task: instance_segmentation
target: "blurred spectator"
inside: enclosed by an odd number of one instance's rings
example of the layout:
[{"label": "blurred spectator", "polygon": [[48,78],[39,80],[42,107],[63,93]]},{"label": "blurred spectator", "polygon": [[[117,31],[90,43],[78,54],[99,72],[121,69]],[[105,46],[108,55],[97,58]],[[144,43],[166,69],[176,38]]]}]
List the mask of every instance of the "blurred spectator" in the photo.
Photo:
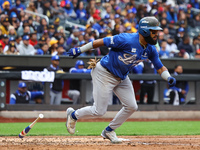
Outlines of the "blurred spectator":
[{"label": "blurred spectator", "polygon": [[55,18],[54,22],[53,26],[54,24],[55,31],[57,31],[57,30],[60,26],[60,18],[56,17],[58,18]]},{"label": "blurred spectator", "polygon": [[20,26],[17,31],[17,35],[22,36],[26,34],[28,35],[29,34],[34,32],[34,30],[29,24],[28,20],[24,20],[23,23],[24,24]]},{"label": "blurred spectator", "polygon": [[[165,28],[169,26],[168,25],[167,19],[163,18],[162,18],[160,22],[161,26],[161,28]],[[173,21],[172,20],[172,22],[173,22]]]},{"label": "blurred spectator", "polygon": [[18,45],[19,47],[21,40],[22,42],[22,37],[20,36],[16,36],[15,40],[15,44],[18,50]]},{"label": "blurred spectator", "polygon": [[30,34],[30,36],[29,43],[33,46],[37,45],[38,41],[37,40],[37,32],[36,31]]},{"label": "blurred spectator", "polygon": [[35,2],[34,0],[34,5],[37,10],[38,13],[43,14],[43,4],[42,0],[36,0]]},{"label": "blurred spectator", "polygon": [[175,40],[173,36],[170,35],[168,39],[167,38],[167,43],[166,48],[170,53],[170,57],[174,57],[174,51],[175,53],[178,49],[176,43],[175,45]]},{"label": "blurred spectator", "polygon": [[15,30],[14,26],[9,26],[8,31],[8,37],[11,38],[11,37],[16,38],[17,34],[16,30]]},{"label": "blurred spectator", "polygon": [[[167,93],[167,96],[168,94],[170,98],[170,102],[168,103],[175,105],[179,105],[184,103],[186,99],[186,96],[189,90],[189,86],[187,81],[177,81],[175,86],[174,87],[170,87]],[[183,69],[181,65],[176,65],[174,69],[174,75],[177,76],[182,74],[183,73]]]},{"label": "blurred spectator", "polygon": [[45,15],[49,18],[52,19],[53,17],[53,13],[51,11],[50,5],[50,1],[44,1],[43,6],[43,15]]},{"label": "blurred spectator", "polygon": [[2,31],[2,34],[7,34],[8,35],[9,34],[8,29],[10,25],[9,20],[8,16],[7,18],[6,16],[0,26],[0,30]]},{"label": "blurred spectator", "polygon": [[28,35],[24,35],[22,39],[22,41],[18,47],[20,55],[35,55],[36,51],[34,47],[30,44],[29,43],[29,39],[30,39]]},{"label": "blurred spectator", "polygon": [[47,29],[48,27],[47,26],[47,22],[45,18],[43,18],[40,20],[40,24],[37,28],[37,33],[39,34],[43,34],[43,31]]},{"label": "blurred spectator", "polygon": [[57,42],[58,44],[58,39],[57,41],[54,37],[53,39],[51,39],[49,44],[50,44],[49,50],[51,55],[56,55],[58,46]]},{"label": "blurred spectator", "polygon": [[65,50],[63,45],[58,45],[57,52],[54,54],[59,55],[68,55],[66,51]]},{"label": "blurred spectator", "polygon": [[169,34],[174,37],[175,36],[177,31],[175,26],[175,22],[173,21],[171,21],[168,26]]},{"label": "blurred spectator", "polygon": [[80,33],[79,30],[80,29],[73,29],[73,30],[70,36],[67,40],[67,45],[70,45],[71,44],[73,40],[77,40],[78,42],[78,37]]},{"label": "blurred spectator", "polygon": [[55,31],[55,26],[53,25],[49,25],[48,30],[49,37],[52,38],[56,30]]},{"label": "blurred spectator", "polygon": [[167,44],[167,41],[163,40],[161,43],[161,48],[159,52],[159,57],[162,58],[169,58],[170,56],[169,50],[168,52],[166,48]]},{"label": "blurred spectator", "polygon": [[174,58],[175,57],[186,59],[189,59],[190,57],[188,53],[183,49],[182,48],[179,52],[174,54]]},{"label": "blurred spectator", "polygon": [[28,18],[28,22],[29,26],[33,28],[34,31],[37,30],[37,25],[32,16],[29,16]]},{"label": "blurred spectator", "polygon": [[37,49],[37,53],[35,54],[40,55],[50,55],[50,52],[48,51],[49,49],[49,47],[47,43],[45,43],[41,45],[41,48]]},{"label": "blurred spectator", "polygon": [[167,8],[168,9],[166,13],[167,14],[167,18],[165,18],[169,21],[168,22],[174,21],[176,24],[178,22],[177,13],[175,12],[175,8],[168,5]]},{"label": "blurred spectator", "polygon": [[57,39],[58,41],[58,45],[61,45],[64,49],[66,46],[65,38],[63,36],[59,36]]},{"label": "blurred spectator", "polygon": [[184,50],[191,56],[189,57],[193,57],[194,52],[192,46],[190,44],[190,37],[187,35],[186,34],[183,38],[183,41],[178,44],[178,49],[180,50]]},{"label": "blurred spectator", "polygon": [[74,20],[77,16],[71,4],[70,0],[66,0],[65,3],[65,7],[64,8],[66,13],[69,18],[70,20],[70,18],[73,19],[74,17]]},{"label": "blurred spectator", "polygon": [[[58,5],[57,0],[52,0],[52,5],[50,6],[51,12],[53,16],[53,18],[57,18],[57,17],[61,19],[65,19],[66,15],[65,10],[61,7]],[[64,2],[65,4],[65,1]]]},{"label": "blurred spectator", "polygon": [[[32,100],[37,97],[39,96],[43,96],[44,94],[44,92],[42,91],[33,91],[35,92],[31,91],[33,92],[27,90],[27,87],[25,82],[22,82],[18,84],[18,90],[14,93],[10,95],[10,104],[24,104],[31,103],[31,99]],[[36,101],[35,103],[37,103]]]},{"label": "blurred spectator", "polygon": [[161,45],[162,41],[166,41],[164,38],[164,32],[160,31],[159,33],[158,40],[159,45]]},{"label": "blurred spectator", "polygon": [[87,19],[87,13],[85,9],[84,10],[84,5],[83,1],[80,1],[79,4],[79,6],[77,10],[76,9],[77,18],[80,22],[80,24],[86,25]]},{"label": "blurred spectator", "polygon": [[164,34],[164,39],[166,40],[170,37],[169,30],[168,28],[164,28],[163,30]]},{"label": "blurred spectator", "polygon": [[177,45],[184,40],[183,39],[183,38],[185,34],[184,30],[185,32],[184,28],[180,27],[178,30],[177,35],[176,33],[175,40]]},{"label": "blurred spectator", "polygon": [[[29,4],[27,8],[25,9],[28,11],[30,11],[34,13],[38,13],[38,12],[34,4],[34,2],[29,2]],[[37,16],[33,16],[34,20],[36,17]]]},{"label": "blurred spectator", "polygon": [[8,49],[5,53],[5,54],[10,55],[19,55],[20,54],[16,48],[15,43],[10,43]]},{"label": "blurred spectator", "polygon": [[194,16],[194,27],[196,27],[200,28],[200,14],[198,12],[198,14]]},{"label": "blurred spectator", "polygon": [[[59,79],[55,79],[53,83],[51,83],[50,88],[51,89],[50,92],[50,104],[53,105],[53,104],[57,105],[61,104],[62,94],[63,87],[64,83],[63,80]],[[46,68],[49,71],[54,71],[56,73],[63,73],[63,69],[59,67],[59,65],[60,59],[58,55],[53,56],[51,58],[51,62],[50,66]]]},{"label": "blurred spectator", "polygon": [[[70,80],[70,89],[68,91],[68,95],[71,99],[72,97],[73,103],[73,104],[77,104],[78,100],[80,96],[80,80]],[[90,73],[91,71],[91,69],[86,69],[85,66],[84,62],[81,60],[77,60],[75,66],[75,67],[70,68],[69,72],[72,73]]]},{"label": "blurred spectator", "polygon": [[99,22],[94,23],[92,27],[93,29],[98,31],[100,33],[105,31],[105,27],[104,20],[102,19],[98,21]]},{"label": "blurred spectator", "polygon": [[191,3],[192,7],[197,8],[195,9],[200,9],[200,4],[198,0],[191,0]]},{"label": "blurred spectator", "polygon": [[2,5],[2,9],[3,7],[1,14],[5,14],[8,15],[11,8],[10,5],[11,7],[12,2],[10,1],[11,2],[7,1],[4,1]]},{"label": "blurred spectator", "polygon": [[7,34],[3,34],[3,36],[1,40],[0,41],[1,45],[2,43],[3,50],[8,43],[9,41],[8,35]]},{"label": "blurred spectator", "polygon": [[46,38],[42,36],[41,36],[39,40],[38,39],[38,44],[34,46],[35,49],[39,49],[43,46],[42,45],[46,43],[47,45],[46,40]]},{"label": "blurred spectator", "polygon": [[3,11],[3,9],[4,5],[8,3],[5,3],[6,1],[10,3],[8,4],[12,6],[12,0],[0,0],[0,6]]},{"label": "blurred spectator", "polygon": [[8,43],[4,48],[4,53],[9,49],[9,45],[12,43],[15,44],[15,38],[14,37],[10,37]]},{"label": "blurred spectator", "polygon": [[[25,10],[26,8],[22,3],[21,5],[21,0],[15,0],[15,4],[11,6],[13,7],[11,8],[16,8],[18,12],[18,14],[19,14],[21,10]],[[31,1],[29,4],[30,6]]]},{"label": "blurred spectator", "polygon": [[194,37],[193,40],[192,44],[194,52],[195,59],[196,58],[200,58],[200,39],[199,41],[198,37]]}]

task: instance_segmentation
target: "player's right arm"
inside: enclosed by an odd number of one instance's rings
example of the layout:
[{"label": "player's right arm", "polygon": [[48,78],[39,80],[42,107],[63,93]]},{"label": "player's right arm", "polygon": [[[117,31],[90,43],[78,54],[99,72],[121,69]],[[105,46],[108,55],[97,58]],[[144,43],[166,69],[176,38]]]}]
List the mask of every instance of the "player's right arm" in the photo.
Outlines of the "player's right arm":
[{"label": "player's right arm", "polygon": [[118,35],[113,36],[109,37],[106,37],[102,39],[98,39],[88,43],[86,45],[79,47],[75,48],[71,48],[68,52],[69,56],[75,56],[72,58],[74,58],[80,55],[80,54],[85,52],[91,49],[103,46],[111,47],[120,49],[124,47],[126,45],[127,41],[126,34],[120,34]]},{"label": "player's right arm", "polygon": [[73,58],[75,58],[80,55],[80,54],[85,52],[91,49],[96,48],[101,46],[105,46],[104,45],[103,39],[99,39],[95,40],[84,45],[80,47],[74,48],[72,48],[66,53],[70,55],[68,56],[73,56]]}]

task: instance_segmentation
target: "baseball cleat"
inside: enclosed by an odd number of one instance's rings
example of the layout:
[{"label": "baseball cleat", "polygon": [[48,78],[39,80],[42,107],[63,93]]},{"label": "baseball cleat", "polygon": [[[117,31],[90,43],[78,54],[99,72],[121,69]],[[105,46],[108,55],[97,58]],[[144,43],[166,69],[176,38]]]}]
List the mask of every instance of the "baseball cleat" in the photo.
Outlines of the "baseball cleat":
[{"label": "baseball cleat", "polygon": [[101,136],[105,139],[109,139],[111,142],[116,144],[117,143],[122,143],[122,140],[117,137],[115,131],[114,130],[109,132],[110,131],[106,131],[106,129],[102,131]]},{"label": "baseball cleat", "polygon": [[70,134],[74,134],[75,132],[75,130],[76,122],[78,122],[71,117],[72,112],[76,111],[72,108],[70,106],[66,111],[67,115],[67,119],[66,124],[67,129]]}]

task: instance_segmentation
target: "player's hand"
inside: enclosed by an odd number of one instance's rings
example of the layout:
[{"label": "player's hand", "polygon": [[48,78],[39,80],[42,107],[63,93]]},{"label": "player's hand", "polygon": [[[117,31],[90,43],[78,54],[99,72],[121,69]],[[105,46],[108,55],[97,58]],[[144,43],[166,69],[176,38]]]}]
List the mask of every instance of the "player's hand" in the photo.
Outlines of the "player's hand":
[{"label": "player's hand", "polygon": [[76,47],[78,48],[72,48],[66,53],[70,56],[74,56],[72,57],[74,58],[78,57],[81,53],[80,47]]},{"label": "player's hand", "polygon": [[167,81],[168,81],[169,86],[171,87],[175,86],[176,82],[176,79],[173,77],[168,77]]}]

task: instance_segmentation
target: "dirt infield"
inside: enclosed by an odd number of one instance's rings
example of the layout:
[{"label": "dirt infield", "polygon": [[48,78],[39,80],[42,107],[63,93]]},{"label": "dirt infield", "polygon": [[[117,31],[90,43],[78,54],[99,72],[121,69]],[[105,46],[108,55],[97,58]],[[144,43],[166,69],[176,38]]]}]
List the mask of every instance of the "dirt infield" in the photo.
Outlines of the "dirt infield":
[{"label": "dirt infield", "polygon": [[[0,136],[0,150],[117,150],[128,150],[132,149],[137,150],[191,150],[200,150],[200,135],[193,136],[118,136],[126,140],[119,144],[112,144],[109,140],[105,140],[99,136],[27,136],[21,139],[17,136],[8,137]],[[34,120],[32,119],[8,118],[0,117],[0,123],[7,122],[31,122]],[[41,122],[65,122],[67,119],[42,119]],[[108,122],[113,119],[93,119],[91,120],[78,120],[83,122],[85,121],[89,122],[90,121],[104,121]],[[126,121],[160,121],[162,120],[129,119]],[[183,121],[189,121],[188,119]]]},{"label": "dirt infield", "polygon": [[102,139],[100,136],[48,136],[27,136],[23,139],[21,139],[17,137],[0,137],[0,149],[3,150],[69,150],[67,149],[74,150],[116,150],[116,149],[120,150],[125,149],[123,150],[128,150],[132,149],[137,150],[189,150],[199,150],[200,148],[200,136],[124,136],[126,137],[120,136],[120,138],[124,138],[130,140],[128,141],[124,141],[123,143],[119,144],[112,144],[110,141]]}]

